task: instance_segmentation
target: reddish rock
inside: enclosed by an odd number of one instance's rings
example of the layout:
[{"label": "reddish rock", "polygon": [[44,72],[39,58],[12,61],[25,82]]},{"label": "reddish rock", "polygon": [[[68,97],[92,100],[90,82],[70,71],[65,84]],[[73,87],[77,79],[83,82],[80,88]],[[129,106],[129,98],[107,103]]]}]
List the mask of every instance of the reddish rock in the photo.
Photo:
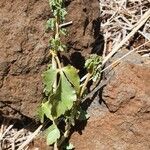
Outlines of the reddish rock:
[{"label": "reddish rock", "polygon": [[[121,63],[110,71],[104,72],[106,77],[110,78],[109,82],[104,88],[102,94],[103,101],[102,104],[98,104],[99,99],[94,99],[93,104],[90,106],[89,111],[91,117],[88,121],[81,135],[77,132],[73,133],[71,138],[71,142],[76,146],[76,150],[92,150],[90,149],[99,150],[128,150],[126,149],[133,150],[150,150],[150,138],[149,140],[150,133],[150,129],[149,131],[150,125],[150,67],[142,63],[142,58],[138,54],[133,53],[132,55],[121,61]],[[110,60],[112,61],[121,56],[119,52],[116,57],[116,55]],[[123,51],[123,53],[128,51]],[[132,58],[138,58],[136,59]]]},{"label": "reddish rock", "polygon": [[[42,72],[46,67],[49,61],[48,54],[49,50],[48,43],[51,33],[46,33],[45,26],[46,22],[50,16],[50,12],[48,0],[12,0],[8,1],[4,0],[0,0],[0,38],[1,36],[0,43],[0,110],[1,114],[13,117],[19,117],[16,115],[20,113],[28,117],[32,117],[36,115],[37,106],[39,105],[42,99],[42,81],[41,76]],[[72,62],[78,69],[81,65],[80,61],[76,61],[80,55],[83,58],[82,65],[84,64],[84,59],[82,56],[81,51],[84,55],[88,55],[93,48],[95,40],[99,35],[99,30],[95,36],[96,24],[98,25],[99,9],[99,3],[97,0],[79,1],[74,0],[72,1],[67,1],[66,4],[68,13],[66,22],[69,21],[73,21],[73,24],[71,26],[67,27],[69,34],[64,40],[67,44],[70,51],[68,58],[72,58]],[[75,54],[72,54],[77,51],[79,51]],[[76,62],[80,62],[77,65]]]},{"label": "reddish rock", "polygon": [[105,149],[112,150],[128,150],[126,149],[133,150],[149,150],[150,146],[150,138],[149,140],[150,132],[149,130],[150,126],[150,116],[140,117],[139,116],[133,117],[129,117],[125,115],[118,115],[111,113],[105,113],[105,117],[97,117],[99,118],[93,120],[94,116],[89,119],[87,125],[82,133],[82,135],[76,132],[72,135],[71,140],[71,141],[75,146],[76,150],[93,150],[91,149],[98,150],[107,150]]},{"label": "reddish rock", "polygon": [[[142,58],[139,57],[139,55],[133,53],[131,56],[122,61],[121,62],[118,66],[114,67],[112,71],[111,71],[105,76],[107,77],[111,76],[109,82],[105,88],[104,86],[103,95],[103,99],[108,108],[110,112],[115,112],[128,115],[136,115],[141,112],[146,111],[144,112],[149,111],[150,103],[150,66],[149,66],[139,62],[141,61],[142,63]],[[135,61],[138,56],[138,62]],[[113,59],[113,62],[115,59],[116,55]]]}]

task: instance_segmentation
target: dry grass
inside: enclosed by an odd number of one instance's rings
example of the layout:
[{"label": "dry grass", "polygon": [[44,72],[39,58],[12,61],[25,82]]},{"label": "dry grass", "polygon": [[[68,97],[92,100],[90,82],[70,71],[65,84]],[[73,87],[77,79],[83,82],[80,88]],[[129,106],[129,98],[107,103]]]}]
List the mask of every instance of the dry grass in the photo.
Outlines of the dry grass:
[{"label": "dry grass", "polygon": [[[150,16],[149,7],[150,9],[150,1],[148,0],[101,0],[100,3],[101,16],[102,20],[101,28],[103,33],[104,33],[105,43],[105,47],[103,56],[104,58],[104,64],[113,54],[105,59],[106,55],[111,51],[113,51],[122,41],[122,45],[127,46],[129,46],[131,41],[133,40],[134,41],[139,42],[138,40],[142,38],[143,39],[143,43],[150,40],[150,19],[148,19]],[[134,34],[129,37],[126,41],[123,41],[136,26],[140,23],[141,23],[143,17],[146,12],[148,12],[147,16],[147,19],[141,25],[134,33]],[[132,36],[138,33],[137,38]],[[121,48],[120,46],[115,52]]]},{"label": "dry grass", "polygon": [[[11,120],[9,119],[4,119],[0,128],[0,150],[25,150],[29,149],[29,145],[28,144],[33,141],[34,137],[35,139],[39,133],[40,133],[43,126],[41,125],[33,132],[28,131],[27,129],[23,128],[19,130],[20,129],[15,128],[14,124],[11,124]],[[32,150],[34,150],[33,148]],[[34,125],[33,126],[34,128]]]},{"label": "dry grass", "polygon": [[0,131],[0,150],[16,150],[18,146],[19,147],[24,141],[26,141],[28,137],[30,137],[31,134],[32,133],[24,129],[18,130],[15,128],[14,129],[14,124],[10,124],[10,120],[4,120],[1,126]]}]

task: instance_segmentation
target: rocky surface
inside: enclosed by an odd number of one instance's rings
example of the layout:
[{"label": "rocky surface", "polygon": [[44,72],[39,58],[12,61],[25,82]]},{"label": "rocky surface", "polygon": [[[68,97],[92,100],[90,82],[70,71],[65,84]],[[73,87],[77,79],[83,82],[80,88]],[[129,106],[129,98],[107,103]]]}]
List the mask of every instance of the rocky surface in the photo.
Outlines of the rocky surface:
[{"label": "rocky surface", "polygon": [[[87,124],[81,135],[77,131],[73,135],[71,141],[75,146],[77,150],[82,150],[80,149],[89,150],[93,149],[97,150],[101,149],[102,150],[108,149],[109,150],[142,150],[150,150],[150,142],[149,138],[150,134],[150,85],[150,66],[143,64],[143,59],[138,54],[134,53],[128,57],[121,61],[121,63],[115,67],[110,71],[105,72],[105,76],[109,78],[110,77],[108,84],[104,88],[102,92],[102,102],[98,104],[99,99],[95,99],[89,108],[89,113],[91,114],[91,118],[89,119]],[[111,62],[115,60],[122,55],[128,51],[124,50],[116,55],[111,60]],[[96,104],[96,106],[92,106]]]},{"label": "rocky surface", "polygon": [[[41,76],[42,70],[44,70],[49,61],[48,56],[48,44],[50,33],[46,33],[45,26],[47,20],[50,16],[50,12],[49,8],[48,1],[42,0],[12,0],[8,1],[2,0],[0,2],[0,45],[0,113],[6,116],[18,118],[20,113],[24,115],[29,117],[33,117],[36,113],[37,106],[38,106],[42,99],[42,81]],[[94,31],[100,29],[95,27],[98,25],[99,9],[98,0],[78,1],[74,0],[72,1],[68,0],[66,4],[68,11],[67,21],[73,21],[73,24],[67,28],[69,33],[68,37],[63,41],[67,43],[69,52],[68,58],[72,58],[72,63],[78,68],[81,66],[80,61],[76,61],[78,57],[82,58],[82,64],[84,63],[84,59],[81,53],[82,51],[84,56],[89,54],[93,50],[94,46],[95,39],[99,36],[99,30],[96,35]]]},{"label": "rocky surface", "polygon": [[[149,65],[144,63],[144,59],[139,55],[135,53],[134,53],[129,56],[123,60],[121,62],[118,66],[114,67],[113,70],[108,70],[105,76],[108,78],[110,75],[110,80],[106,87],[104,88],[103,93],[103,99],[108,108],[110,112],[123,113],[127,115],[131,115],[139,113],[144,110],[146,111],[150,106],[150,67]],[[112,62],[123,55],[129,51],[125,50],[122,51],[115,55],[111,61]]]},{"label": "rocky surface", "polygon": [[147,114],[139,116],[131,116],[131,117],[124,115],[118,115],[111,113],[105,113],[105,117],[98,117],[97,119],[91,118],[89,120],[87,126],[86,126],[84,131],[80,134],[76,132],[72,136],[71,142],[75,145],[76,149],[77,150],[93,150],[91,149],[100,150],[98,149],[104,150],[108,149],[109,150],[128,150],[126,149],[133,150],[149,150],[150,146],[150,142],[149,138],[150,134],[149,130],[150,118]]}]

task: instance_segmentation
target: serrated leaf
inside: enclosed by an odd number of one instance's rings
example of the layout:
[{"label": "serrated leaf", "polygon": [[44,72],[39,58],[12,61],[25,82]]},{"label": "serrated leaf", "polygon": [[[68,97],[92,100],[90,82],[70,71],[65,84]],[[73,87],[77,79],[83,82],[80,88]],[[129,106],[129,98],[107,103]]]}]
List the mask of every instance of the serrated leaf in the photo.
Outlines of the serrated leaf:
[{"label": "serrated leaf", "polygon": [[50,69],[49,69],[43,73],[42,78],[43,76],[43,82],[45,86],[44,91],[47,96],[49,92],[50,93],[51,92],[53,87],[53,83],[55,82],[57,75],[57,70],[52,68],[51,66]]},{"label": "serrated leaf", "polygon": [[69,65],[65,67],[64,66],[63,70],[66,76],[69,81],[74,87],[77,93],[79,93],[80,89],[80,79],[78,74],[77,69],[70,65]]},{"label": "serrated leaf", "polygon": [[61,8],[59,12],[60,19],[63,21],[64,19],[65,21],[65,16],[67,13],[66,9],[65,8]]},{"label": "serrated leaf", "polygon": [[99,80],[97,79],[101,77],[101,68],[100,67],[102,63],[102,57],[99,56],[95,54],[94,54],[92,55],[91,55],[89,59],[87,59],[85,63],[85,67],[87,68],[88,72],[90,72],[92,75],[92,79],[95,83],[96,80]]},{"label": "serrated leaf", "polygon": [[64,46],[60,40],[60,38],[56,37],[58,38],[52,38],[50,39],[50,43],[51,49],[52,49],[56,51],[64,51],[65,47],[65,44]]},{"label": "serrated leaf", "polygon": [[58,87],[56,91],[56,94],[51,97],[51,98],[54,103],[53,102],[52,112],[53,116],[55,116],[57,118],[62,115],[67,111],[71,109],[73,105],[74,101],[76,101],[77,98],[76,93],[73,87],[72,87],[70,83],[65,76],[63,72],[61,72],[60,75],[60,79]]},{"label": "serrated leaf", "polygon": [[56,142],[60,137],[60,132],[56,125],[52,124],[54,125],[51,125],[47,130],[46,128],[47,140],[47,145],[50,145]]}]

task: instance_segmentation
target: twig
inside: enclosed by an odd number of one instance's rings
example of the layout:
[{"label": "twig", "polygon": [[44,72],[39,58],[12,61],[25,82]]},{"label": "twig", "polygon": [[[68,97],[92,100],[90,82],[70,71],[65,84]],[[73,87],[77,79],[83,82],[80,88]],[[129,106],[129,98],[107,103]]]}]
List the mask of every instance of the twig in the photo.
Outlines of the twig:
[{"label": "twig", "polygon": [[92,75],[91,73],[88,73],[85,81],[81,89],[79,96],[82,97],[83,94],[88,83]]},{"label": "twig", "polygon": [[94,94],[104,86],[108,83],[109,79],[105,80],[100,81],[100,83],[87,95],[82,99],[82,104],[85,100],[90,99],[91,99]]},{"label": "twig", "polygon": [[54,150],[58,150],[57,143],[58,142],[54,143]]},{"label": "twig", "polygon": [[145,43],[130,51],[124,55],[120,58],[115,61],[108,66],[102,70],[101,69],[101,73],[108,69],[116,64],[121,60],[133,52],[145,45],[150,42],[150,41],[146,42]]},{"label": "twig", "polygon": [[141,50],[137,51],[137,53],[146,52],[150,52],[150,49],[143,49],[145,50]]},{"label": "twig", "polygon": [[81,84],[87,77],[88,73],[87,74],[83,76],[80,80]]},{"label": "twig", "polygon": [[0,138],[0,140],[2,140],[6,134],[14,125],[10,125],[2,135]]},{"label": "twig", "polygon": [[65,23],[59,25],[60,28],[62,28],[70,25],[74,22],[72,21]]},{"label": "twig", "polygon": [[107,46],[107,44],[108,40],[107,42],[108,36],[108,32],[106,30],[106,34],[104,44],[104,48],[102,58],[104,59],[106,54]]}]

